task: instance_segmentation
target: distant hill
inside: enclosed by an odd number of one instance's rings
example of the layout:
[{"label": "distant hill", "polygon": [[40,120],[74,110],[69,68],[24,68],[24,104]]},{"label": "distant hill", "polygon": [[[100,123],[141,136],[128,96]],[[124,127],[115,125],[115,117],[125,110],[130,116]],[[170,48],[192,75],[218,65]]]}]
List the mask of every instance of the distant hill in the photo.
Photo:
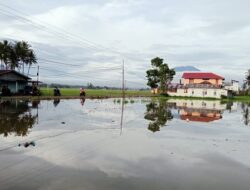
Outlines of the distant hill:
[{"label": "distant hill", "polygon": [[180,67],[176,67],[174,68],[176,72],[190,71],[201,71],[197,68],[192,66],[178,66]]}]

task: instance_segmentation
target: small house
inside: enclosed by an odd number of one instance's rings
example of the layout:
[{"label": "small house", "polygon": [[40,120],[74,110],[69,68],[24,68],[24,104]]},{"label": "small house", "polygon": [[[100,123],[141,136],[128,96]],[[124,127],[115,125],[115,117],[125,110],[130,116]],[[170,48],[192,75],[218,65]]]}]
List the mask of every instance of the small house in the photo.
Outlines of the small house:
[{"label": "small house", "polygon": [[0,87],[7,86],[10,90],[10,92],[16,94],[14,93],[19,93],[23,92],[25,87],[30,79],[29,77],[18,72],[14,70],[0,70]]}]

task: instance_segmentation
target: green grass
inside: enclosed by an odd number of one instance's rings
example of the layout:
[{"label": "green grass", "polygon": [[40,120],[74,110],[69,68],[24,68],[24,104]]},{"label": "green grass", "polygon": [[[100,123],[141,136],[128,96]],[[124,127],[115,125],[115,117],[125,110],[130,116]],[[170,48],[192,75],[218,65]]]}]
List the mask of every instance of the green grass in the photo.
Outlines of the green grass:
[{"label": "green grass", "polygon": [[[96,89],[85,89],[87,98],[88,97],[121,97],[122,95],[122,91],[120,90],[114,90]],[[80,92],[80,89],[76,88],[62,88],[60,89],[62,97],[63,96],[79,96]],[[149,91],[128,90],[126,90],[125,94],[127,95],[125,96],[152,96],[151,92]],[[41,88],[40,91],[41,89],[42,96],[53,96],[53,88]]]},{"label": "green grass", "polygon": [[246,96],[236,96],[232,98],[231,98],[227,100],[236,101],[243,101],[250,102],[250,95]]}]

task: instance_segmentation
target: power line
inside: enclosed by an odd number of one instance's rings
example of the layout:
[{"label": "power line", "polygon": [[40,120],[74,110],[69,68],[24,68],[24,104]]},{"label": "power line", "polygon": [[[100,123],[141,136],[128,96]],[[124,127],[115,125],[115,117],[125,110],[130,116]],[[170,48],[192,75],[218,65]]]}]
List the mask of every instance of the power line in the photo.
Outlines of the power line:
[{"label": "power line", "polygon": [[[38,25],[39,28],[48,29],[61,35],[64,36],[68,37],[68,39],[75,40],[79,43],[79,41],[83,43],[85,46],[86,44],[90,47],[93,47],[97,49],[101,49],[106,50],[113,53],[124,56],[122,53],[117,51],[110,48],[108,48],[94,42],[92,42],[75,34],[70,33],[62,28],[56,27],[44,22],[37,19],[35,19],[39,21],[37,22],[35,22],[30,19],[23,17],[24,16],[28,17],[29,15],[26,14],[22,12],[12,8],[2,3],[0,3],[0,6],[4,7],[10,10],[13,10],[11,11],[7,11],[2,9],[2,11],[4,11],[13,16],[19,20],[21,19],[22,20],[26,22],[27,22],[35,27],[37,27]],[[12,12],[14,11],[20,14],[20,15],[18,15]],[[23,16],[20,16],[21,14]],[[50,28],[51,26],[53,28]],[[36,24],[37,26],[34,25]],[[48,27],[49,25],[50,27]],[[38,23],[39,22],[41,23]],[[62,31],[64,32],[61,32]]]}]

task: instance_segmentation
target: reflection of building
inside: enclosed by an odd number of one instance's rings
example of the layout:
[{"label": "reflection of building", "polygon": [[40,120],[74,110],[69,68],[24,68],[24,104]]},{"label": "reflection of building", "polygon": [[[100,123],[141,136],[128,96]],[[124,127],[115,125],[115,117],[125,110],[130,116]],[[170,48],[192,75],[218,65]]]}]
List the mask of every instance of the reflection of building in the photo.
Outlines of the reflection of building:
[{"label": "reflection of building", "polygon": [[221,104],[220,101],[213,101],[193,100],[169,100],[169,102],[175,102],[176,104],[176,108],[179,109],[180,118],[183,120],[189,121],[204,122],[210,122],[221,119],[222,117],[223,112],[226,108],[226,104]]},{"label": "reflection of building", "polygon": [[183,120],[193,121],[202,122],[209,122],[221,119],[222,117],[222,112],[218,110],[204,110],[186,109],[181,109],[180,112],[180,118]]},{"label": "reflection of building", "polygon": [[169,85],[168,94],[171,96],[176,96],[197,97],[204,97],[217,98],[221,98],[221,96],[227,96],[227,90],[222,87],[222,85],[224,78],[220,76],[213,73],[205,73],[197,72],[195,73],[184,73],[182,77],[182,82],[179,84],[171,84]]}]

